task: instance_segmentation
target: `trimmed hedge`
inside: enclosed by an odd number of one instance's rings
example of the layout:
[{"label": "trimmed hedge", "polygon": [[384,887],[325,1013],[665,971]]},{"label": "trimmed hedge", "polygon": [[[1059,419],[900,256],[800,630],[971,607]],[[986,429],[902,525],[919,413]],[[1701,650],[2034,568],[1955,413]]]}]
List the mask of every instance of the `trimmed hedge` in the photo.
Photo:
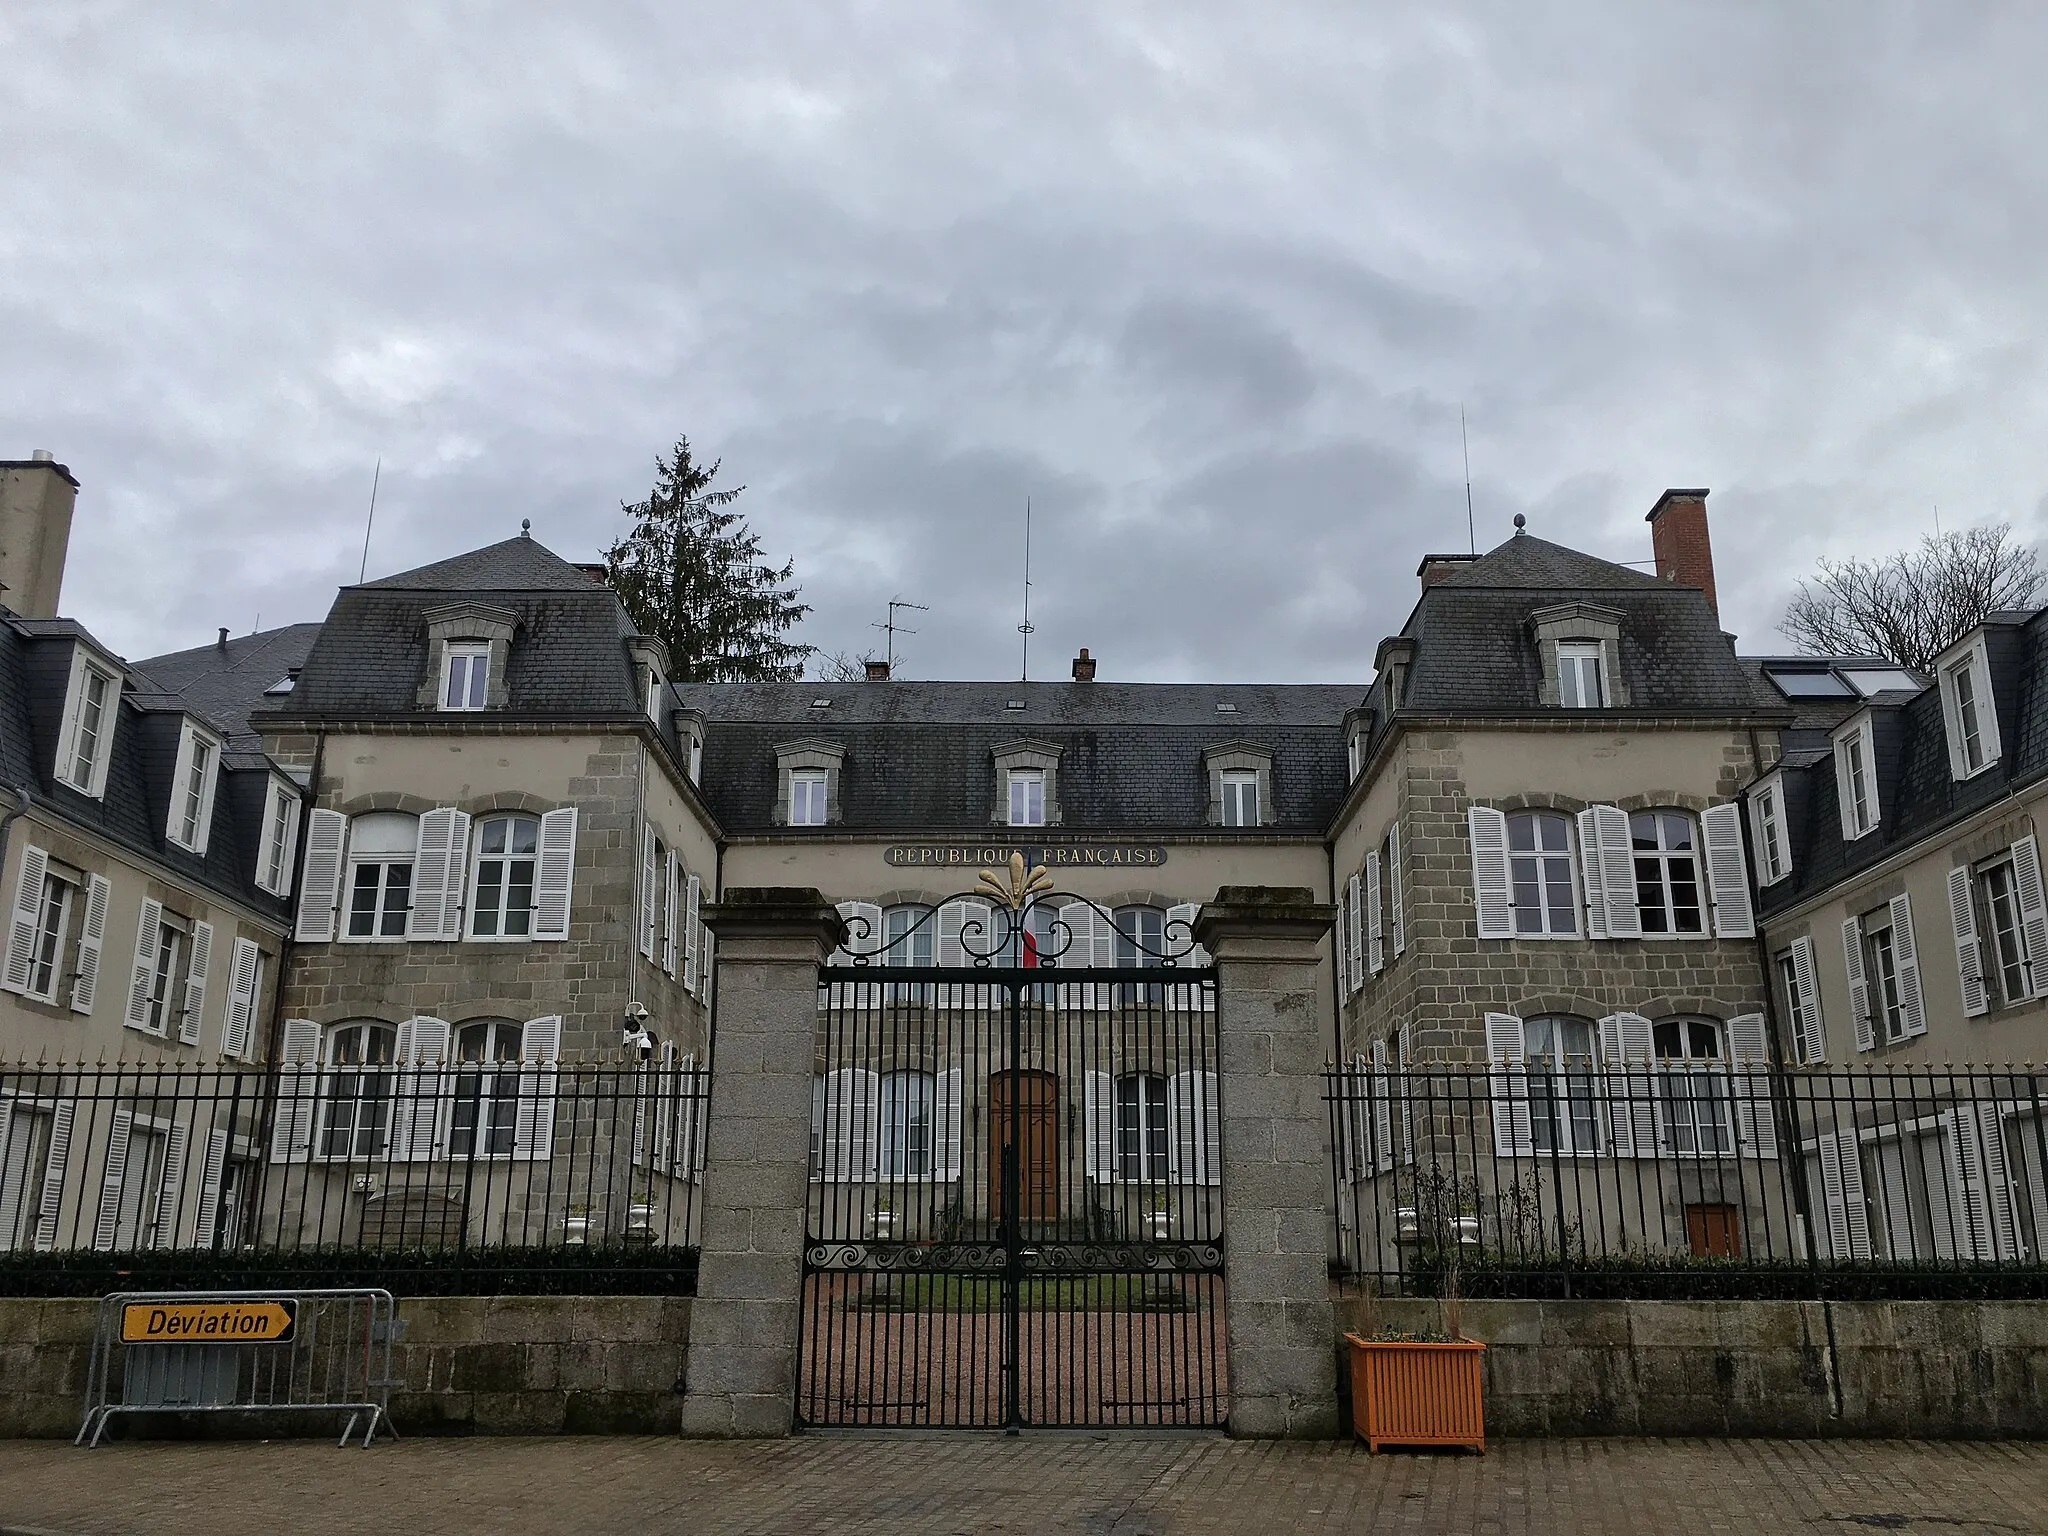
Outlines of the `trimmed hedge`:
[{"label": "trimmed hedge", "polygon": [[[1672,1301],[1829,1300],[1857,1301],[2048,1300],[2048,1265],[1951,1263],[1944,1265],[1866,1261],[1851,1264],[1678,1256],[1618,1255],[1572,1261],[1567,1271],[1484,1258],[1461,1265],[1460,1294],[1476,1299],[1668,1300]],[[1439,1295],[1441,1274],[1434,1266],[1422,1265],[1405,1275],[1405,1294],[1424,1297]]]},{"label": "trimmed hedge", "polygon": [[520,1295],[695,1295],[699,1253],[695,1248],[609,1245],[484,1248],[456,1251],[436,1249],[157,1250],[123,1253],[82,1250],[0,1253],[0,1296],[85,1297],[132,1290],[241,1290],[298,1287],[381,1287],[398,1296]]}]

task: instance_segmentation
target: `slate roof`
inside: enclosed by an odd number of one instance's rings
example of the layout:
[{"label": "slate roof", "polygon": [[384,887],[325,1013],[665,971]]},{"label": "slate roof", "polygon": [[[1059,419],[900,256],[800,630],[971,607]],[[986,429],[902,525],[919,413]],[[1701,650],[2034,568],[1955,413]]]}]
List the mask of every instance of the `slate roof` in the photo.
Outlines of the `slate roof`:
[{"label": "slate roof", "polygon": [[587,592],[598,585],[587,572],[560,558],[526,533],[488,546],[362,584],[365,588],[450,593],[524,591],[566,591]]},{"label": "slate roof", "polygon": [[173,695],[221,729],[232,752],[261,752],[260,735],[249,722],[251,711],[277,705],[284,696],[267,696],[265,691],[302,667],[322,627],[319,623],[302,623],[240,637],[230,637],[226,642],[163,655],[134,663],[132,669],[169,695]]}]

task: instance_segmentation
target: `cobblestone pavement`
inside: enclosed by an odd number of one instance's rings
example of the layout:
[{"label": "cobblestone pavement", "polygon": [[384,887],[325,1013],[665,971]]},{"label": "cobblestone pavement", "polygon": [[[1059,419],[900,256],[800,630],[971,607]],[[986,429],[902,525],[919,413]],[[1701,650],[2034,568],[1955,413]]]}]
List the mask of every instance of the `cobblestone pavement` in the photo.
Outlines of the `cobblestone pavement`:
[{"label": "cobblestone pavement", "polygon": [[49,1442],[0,1442],[0,1533],[375,1533],[379,1536],[438,1536],[442,1533],[885,1532],[1079,1532],[1134,1536],[1206,1532],[1663,1532],[1942,1533],[2048,1532],[2048,1444],[1601,1440],[1500,1442],[1488,1455],[1370,1456],[1352,1445],[1236,1442],[1214,1436],[967,1438],[814,1435],[783,1442],[732,1444],[659,1439],[417,1440],[344,1451],[313,1441],[255,1444],[123,1443],[88,1452]]}]

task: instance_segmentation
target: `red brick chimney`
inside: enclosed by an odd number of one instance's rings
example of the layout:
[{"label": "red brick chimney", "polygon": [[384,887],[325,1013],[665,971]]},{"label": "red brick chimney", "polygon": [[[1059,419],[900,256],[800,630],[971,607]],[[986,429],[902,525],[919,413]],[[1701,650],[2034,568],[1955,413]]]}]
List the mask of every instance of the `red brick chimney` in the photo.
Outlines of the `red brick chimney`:
[{"label": "red brick chimney", "polygon": [[1088,648],[1082,646],[1072,664],[1072,676],[1076,682],[1094,682],[1096,673],[1096,660],[1090,656]]},{"label": "red brick chimney", "polygon": [[1465,565],[1470,564],[1478,558],[1477,554],[1457,553],[1436,553],[1423,556],[1417,572],[1421,587],[1426,590]]},{"label": "red brick chimney", "polygon": [[891,676],[891,663],[885,659],[867,659],[864,665],[865,680],[869,682],[888,682]]},{"label": "red brick chimney", "polygon": [[1711,608],[1718,617],[1718,604],[1706,506],[1707,488],[1666,490],[1646,517],[1652,526],[1655,567],[1659,578],[1703,591]]}]

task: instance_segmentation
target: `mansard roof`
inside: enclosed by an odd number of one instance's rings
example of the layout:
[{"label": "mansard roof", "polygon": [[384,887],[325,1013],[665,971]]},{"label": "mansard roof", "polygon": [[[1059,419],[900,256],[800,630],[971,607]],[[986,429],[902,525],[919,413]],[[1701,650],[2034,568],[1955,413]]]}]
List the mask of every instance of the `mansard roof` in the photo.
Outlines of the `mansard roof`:
[{"label": "mansard roof", "polygon": [[1669,585],[1649,575],[1527,533],[1518,533],[1476,560],[1460,565],[1430,588],[1459,587],[1530,588],[1548,590],[1577,588],[1592,590],[1666,589]]}]

